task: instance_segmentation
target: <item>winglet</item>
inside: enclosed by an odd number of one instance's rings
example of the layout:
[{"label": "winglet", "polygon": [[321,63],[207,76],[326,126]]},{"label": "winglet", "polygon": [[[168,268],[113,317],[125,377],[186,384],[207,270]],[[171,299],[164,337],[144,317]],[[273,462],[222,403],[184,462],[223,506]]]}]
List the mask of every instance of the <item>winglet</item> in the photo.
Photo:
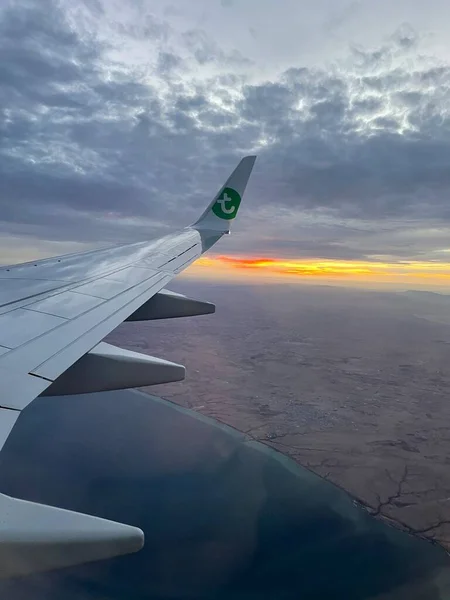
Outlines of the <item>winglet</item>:
[{"label": "winglet", "polygon": [[220,232],[224,233],[229,232],[231,222],[236,216],[251,173],[257,156],[247,156],[242,159],[236,168],[210,204],[198,220],[191,226],[199,230],[207,230]]}]

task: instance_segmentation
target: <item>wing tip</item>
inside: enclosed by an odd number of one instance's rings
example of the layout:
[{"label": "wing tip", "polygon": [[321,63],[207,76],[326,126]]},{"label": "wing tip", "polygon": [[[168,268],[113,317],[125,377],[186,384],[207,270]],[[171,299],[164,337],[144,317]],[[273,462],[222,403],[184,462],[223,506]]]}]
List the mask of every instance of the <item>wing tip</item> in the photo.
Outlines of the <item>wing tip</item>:
[{"label": "wing tip", "polygon": [[229,232],[231,223],[236,217],[257,157],[256,155],[249,155],[242,158],[238,164],[202,215],[191,227],[198,229],[203,229],[225,233]]}]

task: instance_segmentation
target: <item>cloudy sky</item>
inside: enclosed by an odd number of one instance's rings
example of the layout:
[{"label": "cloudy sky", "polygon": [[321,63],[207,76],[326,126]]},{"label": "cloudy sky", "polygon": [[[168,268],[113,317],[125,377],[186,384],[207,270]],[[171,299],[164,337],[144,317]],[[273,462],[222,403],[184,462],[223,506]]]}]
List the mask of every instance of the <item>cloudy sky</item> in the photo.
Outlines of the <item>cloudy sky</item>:
[{"label": "cloudy sky", "polygon": [[400,270],[407,264],[447,277],[450,258],[450,51],[446,26],[450,21],[450,4],[442,0],[256,0],[3,0],[0,5],[0,248],[2,263],[115,243],[142,240],[193,221],[240,158],[251,152],[259,155],[234,234],[217,251],[241,259],[260,257],[309,265],[328,261],[367,268]]}]

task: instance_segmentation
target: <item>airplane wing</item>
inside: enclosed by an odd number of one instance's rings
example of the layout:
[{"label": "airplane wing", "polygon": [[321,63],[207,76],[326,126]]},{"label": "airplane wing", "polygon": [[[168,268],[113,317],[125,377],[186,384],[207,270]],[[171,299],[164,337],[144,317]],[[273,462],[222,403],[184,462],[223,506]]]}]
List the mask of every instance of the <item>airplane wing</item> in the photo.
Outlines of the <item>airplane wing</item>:
[{"label": "airplane wing", "polygon": [[[180,380],[184,378],[184,367],[161,359],[121,349],[103,342],[103,338],[125,320],[133,321],[196,315],[214,312],[214,305],[185,297],[163,289],[169,282],[229,231],[231,222],[235,218],[256,157],[248,156],[242,160],[199,219],[191,226],[173,234],[151,241],[68,255],[0,268],[0,374],[1,380],[0,417],[0,450],[23,409],[39,395],[66,395],[128,388]],[[134,552],[143,546],[143,532],[137,528],[78,513],[25,501],[0,494],[0,577],[9,577]]]}]

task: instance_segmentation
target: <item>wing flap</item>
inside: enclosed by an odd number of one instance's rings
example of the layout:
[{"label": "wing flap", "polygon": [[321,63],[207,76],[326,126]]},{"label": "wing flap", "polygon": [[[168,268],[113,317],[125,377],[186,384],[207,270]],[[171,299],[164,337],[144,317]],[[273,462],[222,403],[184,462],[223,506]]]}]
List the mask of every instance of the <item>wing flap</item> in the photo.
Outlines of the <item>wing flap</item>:
[{"label": "wing flap", "polygon": [[79,293],[107,300],[114,298],[124,292],[125,292],[138,283],[144,283],[157,275],[157,272],[153,271],[154,272],[147,271],[138,281],[132,284],[126,281],[122,281],[108,277],[89,282],[73,289]]},{"label": "wing flap", "polygon": [[[50,345],[53,349],[58,344],[59,350],[37,366],[30,369],[33,374],[53,381],[82,356],[87,350],[92,348],[122,322],[143,303],[155,293],[161,289],[170,281],[171,277],[161,275],[149,285],[147,281],[110,301],[106,311],[104,305],[67,324],[63,331],[73,340],[69,345],[66,340],[61,340],[59,334],[56,338],[56,332],[50,332],[49,336],[55,336]],[[35,348],[32,353],[35,359]]]},{"label": "wing flap", "polygon": [[54,329],[63,323],[67,322],[67,320],[57,316],[40,313],[38,318],[36,313],[27,309],[20,308],[0,316],[0,345],[7,348],[16,348]]},{"label": "wing flap", "polygon": [[63,283],[51,280],[35,280],[30,277],[25,279],[0,278],[0,313],[9,311],[11,306],[17,302],[24,303],[28,300],[32,301],[36,297],[46,293],[50,293],[59,289],[63,286]]},{"label": "wing flap", "polygon": [[0,366],[8,373],[14,373],[14,381],[20,386],[20,378],[29,373],[45,380],[45,385],[40,384],[41,389],[38,393],[29,397],[27,393],[12,394],[5,400],[9,403],[2,405],[21,410],[27,405],[52,382],[83,355],[92,348],[147,300],[166,285],[171,278],[169,275],[159,274],[155,280],[143,282],[117,297],[108,301],[75,319],[69,321],[65,321],[64,325],[50,331],[46,334],[0,357]]},{"label": "wing flap", "polygon": [[52,382],[32,375],[28,373],[11,368],[5,368],[0,366],[1,396],[1,407],[18,411],[26,407],[29,403],[46,389]]},{"label": "wing flap", "polygon": [[65,291],[36,302],[28,307],[35,311],[48,314],[66,319],[73,319],[94,308],[103,303],[104,299],[79,293],[78,291]]}]

